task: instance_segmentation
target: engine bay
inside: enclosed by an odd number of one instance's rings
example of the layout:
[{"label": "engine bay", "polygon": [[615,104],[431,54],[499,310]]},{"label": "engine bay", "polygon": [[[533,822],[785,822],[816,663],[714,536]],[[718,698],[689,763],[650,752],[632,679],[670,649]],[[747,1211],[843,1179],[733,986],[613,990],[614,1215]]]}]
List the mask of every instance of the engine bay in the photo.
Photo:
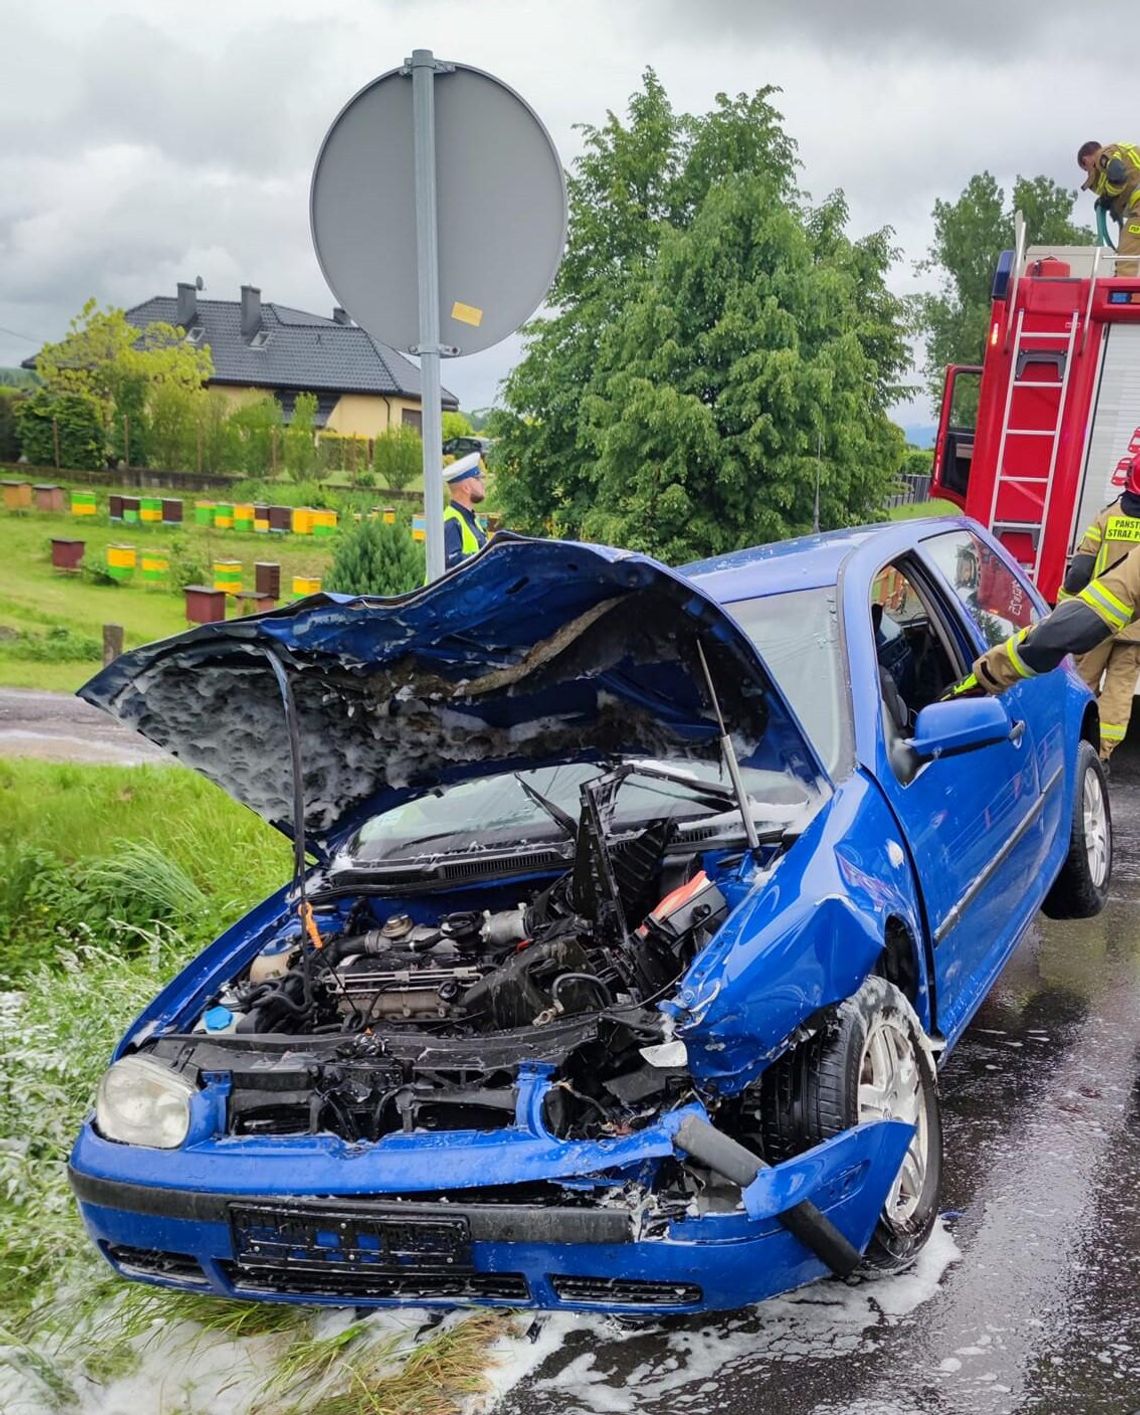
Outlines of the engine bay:
[{"label": "engine bay", "polygon": [[[228,1106],[231,1133],[336,1133],[349,1140],[375,1139],[396,1129],[496,1128],[514,1122],[520,1066],[542,1064],[556,1077],[546,1104],[546,1122],[556,1134],[615,1134],[653,1117],[667,1096],[692,1093],[681,1044],[672,1039],[670,1021],[655,1005],[668,995],[729,915],[731,886],[749,852],[698,845],[674,818],[655,819],[613,830],[613,806],[622,781],[636,767],[628,764],[600,774],[581,787],[582,812],[566,845],[566,868],[525,871],[525,855],[515,863],[520,873],[477,887],[441,888],[434,875],[422,887],[369,881],[366,870],[314,870],[307,894],[238,974],[213,994],[188,1031],[156,1041],[156,1053],[204,1073],[226,1068],[233,1077]],[[700,783],[714,806],[724,806],[724,788]],[[764,848],[779,853],[779,831]]]}]

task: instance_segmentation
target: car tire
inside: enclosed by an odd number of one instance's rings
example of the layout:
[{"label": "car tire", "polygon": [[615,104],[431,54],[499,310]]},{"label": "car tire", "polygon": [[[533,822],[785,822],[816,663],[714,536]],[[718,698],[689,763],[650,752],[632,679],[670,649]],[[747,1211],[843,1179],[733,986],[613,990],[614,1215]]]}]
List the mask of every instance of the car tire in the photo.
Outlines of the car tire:
[{"label": "car tire", "polygon": [[1113,848],[1112,822],[1105,774],[1097,753],[1088,741],[1079,742],[1071,818],[1069,850],[1059,873],[1042,905],[1043,912],[1052,919],[1072,919],[1092,917],[1100,912],[1107,899],[1111,877]]},{"label": "car tire", "polygon": [[916,1016],[900,990],[878,976],[869,978],[857,993],[832,1011],[815,1034],[768,1069],[761,1079],[761,1130],[766,1158],[773,1163],[799,1153],[863,1121],[892,1116],[916,1122],[918,1128],[863,1258],[866,1271],[894,1271],[911,1264],[930,1236],[938,1214],[942,1175],[942,1129],[935,1067]]}]

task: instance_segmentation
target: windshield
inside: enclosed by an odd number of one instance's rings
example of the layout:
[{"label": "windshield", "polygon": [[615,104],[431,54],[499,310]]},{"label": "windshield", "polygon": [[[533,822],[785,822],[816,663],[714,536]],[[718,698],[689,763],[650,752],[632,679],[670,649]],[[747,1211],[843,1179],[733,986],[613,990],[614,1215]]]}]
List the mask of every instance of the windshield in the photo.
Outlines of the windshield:
[{"label": "windshield", "polygon": [[[608,764],[576,760],[518,772],[497,773],[437,789],[368,820],[343,852],[355,863],[376,863],[414,855],[463,852],[478,847],[514,846],[567,839],[567,830],[554,818],[559,810],[577,821],[581,808],[579,790],[582,784],[608,769]],[[624,781],[618,796],[614,823],[619,827],[653,819],[702,819],[740,815],[730,797],[714,802],[701,787],[714,786],[727,793],[732,787],[727,773],[717,762],[647,761],[647,765],[685,775],[693,784],[633,774]],[[784,824],[800,815],[811,798],[804,783],[779,773],[742,767],[741,774],[753,805],[753,817],[759,827]],[[535,792],[557,810],[553,813],[535,798]]]},{"label": "windshield", "polygon": [[840,649],[835,587],[825,587],[787,592],[733,603],[727,606],[756,646],[829,772],[836,777],[848,753],[849,733]]}]

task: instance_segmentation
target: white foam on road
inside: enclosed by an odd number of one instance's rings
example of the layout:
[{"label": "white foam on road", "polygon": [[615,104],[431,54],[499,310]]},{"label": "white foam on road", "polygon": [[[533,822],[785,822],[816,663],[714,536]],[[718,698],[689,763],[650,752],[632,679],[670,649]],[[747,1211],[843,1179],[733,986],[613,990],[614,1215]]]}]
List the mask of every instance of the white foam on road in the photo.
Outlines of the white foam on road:
[{"label": "white foam on road", "polygon": [[[491,1411],[512,1388],[532,1378],[531,1389],[557,1402],[552,1406],[567,1415],[623,1415],[661,1403],[671,1410],[712,1408],[724,1378],[745,1365],[752,1371],[766,1363],[813,1362],[848,1356],[871,1348],[883,1330],[898,1325],[937,1293],[948,1268],[962,1255],[946,1227],[939,1223],[913,1268],[894,1276],[848,1284],[833,1281],[817,1283],[738,1313],[716,1318],[700,1328],[672,1325],[622,1327],[611,1319],[564,1313],[542,1320],[535,1340],[529,1335],[501,1340],[495,1352],[500,1364],[490,1373],[494,1391],[471,1406],[471,1414]],[[652,1352],[627,1374],[616,1371],[619,1346],[634,1337]]]}]

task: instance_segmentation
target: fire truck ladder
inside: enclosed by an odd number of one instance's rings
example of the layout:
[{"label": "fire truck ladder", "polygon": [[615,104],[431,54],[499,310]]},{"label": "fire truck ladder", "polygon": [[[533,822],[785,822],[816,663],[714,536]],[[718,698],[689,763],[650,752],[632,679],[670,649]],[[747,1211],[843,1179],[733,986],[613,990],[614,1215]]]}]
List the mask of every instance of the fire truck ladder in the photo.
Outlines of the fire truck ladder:
[{"label": "fire truck ladder", "polygon": [[[1011,530],[1035,533],[1034,559],[1031,574],[1035,582],[1038,574],[1053,490],[1053,481],[1059,447],[1059,435],[1063,419],[1081,312],[1078,308],[1071,311],[1064,329],[1028,330],[1023,329],[1025,311],[1023,307],[1018,312],[1009,382],[1005,401],[988,526],[994,534]],[[1050,427],[1023,427],[1010,425],[1016,393],[1023,389],[1052,390],[1057,396],[1055,420]],[[1044,496],[1040,522],[997,521],[997,510],[1000,491],[1004,485],[1043,488]],[[1009,473],[1005,462],[1011,438],[1048,438],[1050,442],[1049,464],[1045,477]],[[1032,376],[1034,368],[1047,364],[1056,368],[1059,376],[1055,381]]]}]

